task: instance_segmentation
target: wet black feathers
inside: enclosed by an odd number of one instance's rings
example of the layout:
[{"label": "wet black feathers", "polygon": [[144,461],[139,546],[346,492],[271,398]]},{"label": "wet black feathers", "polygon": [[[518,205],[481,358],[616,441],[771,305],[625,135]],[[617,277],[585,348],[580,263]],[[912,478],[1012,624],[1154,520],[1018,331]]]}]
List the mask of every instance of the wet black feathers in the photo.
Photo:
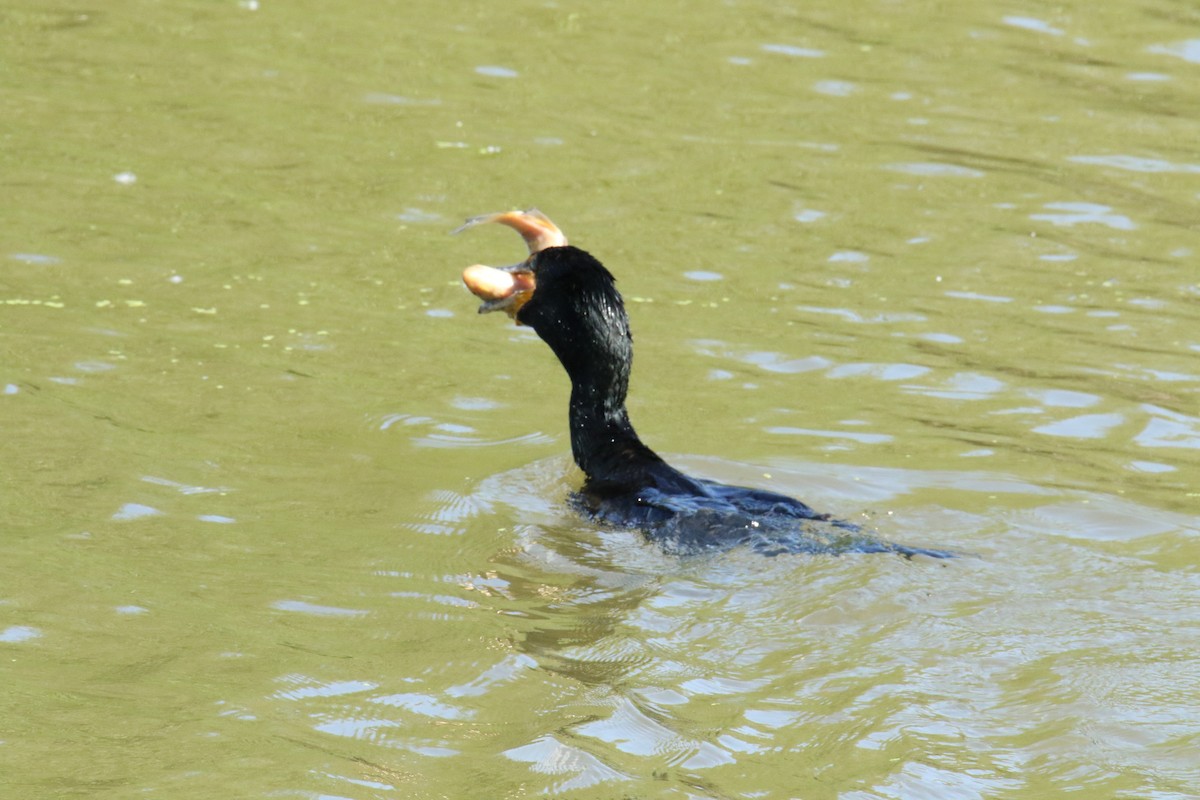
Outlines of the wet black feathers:
[{"label": "wet black feathers", "polygon": [[793,553],[894,552],[908,557],[919,553],[942,557],[951,554],[885,542],[844,521],[833,520],[793,498],[761,490],[725,485],[688,476],[669,465],[640,440],[629,420],[625,405],[633,353],[629,321],[612,273],[590,254],[571,245],[544,249],[530,258],[536,284],[532,297],[517,314],[518,321],[533,328],[559,358],[572,383],[569,417],[573,457],[588,479],[572,502],[584,514],[608,524],[641,529],[665,546],[685,552],[747,544],[766,554]]}]

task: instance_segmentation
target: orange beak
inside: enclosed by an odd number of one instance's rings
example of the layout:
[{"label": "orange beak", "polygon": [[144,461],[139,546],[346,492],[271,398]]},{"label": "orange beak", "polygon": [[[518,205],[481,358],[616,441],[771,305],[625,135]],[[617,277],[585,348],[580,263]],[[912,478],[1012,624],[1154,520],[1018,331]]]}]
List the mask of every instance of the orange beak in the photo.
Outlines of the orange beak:
[{"label": "orange beak", "polygon": [[477,216],[469,219],[452,233],[454,234],[482,224],[494,222],[513,228],[522,236],[532,254],[551,247],[564,246],[568,244],[567,236],[548,218],[535,208],[522,211],[501,212]]},{"label": "orange beak", "polygon": [[[463,282],[472,293],[484,301],[479,308],[479,314],[503,309],[515,322],[518,311],[532,296],[536,288],[536,280],[527,260],[520,264],[499,268],[478,264],[467,267],[462,274]],[[482,224],[495,222],[514,229],[523,237],[531,256],[547,248],[566,246],[568,242],[564,233],[547,217],[535,208],[522,211],[501,212],[477,216],[469,219],[452,233],[457,233]]]}]

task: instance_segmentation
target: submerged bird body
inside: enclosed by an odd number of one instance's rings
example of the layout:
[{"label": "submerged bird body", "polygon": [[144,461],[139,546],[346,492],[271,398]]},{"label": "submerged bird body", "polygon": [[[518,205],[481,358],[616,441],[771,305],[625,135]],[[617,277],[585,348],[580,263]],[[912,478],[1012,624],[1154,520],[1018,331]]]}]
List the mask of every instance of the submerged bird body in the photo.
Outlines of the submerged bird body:
[{"label": "submerged bird body", "polygon": [[476,264],[463,273],[468,289],[486,301],[479,311],[506,310],[519,324],[530,326],[557,356],[571,381],[569,420],[572,455],[587,478],[572,503],[582,514],[606,524],[639,529],[671,549],[688,552],[746,544],[763,553],[808,552],[892,552],[911,557],[920,554],[943,557],[949,553],[899,545],[881,540],[846,522],[833,519],[786,495],[694,478],[676,470],[641,441],[631,423],[625,406],[633,352],[629,320],[611,272],[589,253],[568,244],[565,236],[538,211],[525,211],[474,218],[463,227],[494,221],[518,229],[530,247],[530,257],[520,264],[498,270]]}]

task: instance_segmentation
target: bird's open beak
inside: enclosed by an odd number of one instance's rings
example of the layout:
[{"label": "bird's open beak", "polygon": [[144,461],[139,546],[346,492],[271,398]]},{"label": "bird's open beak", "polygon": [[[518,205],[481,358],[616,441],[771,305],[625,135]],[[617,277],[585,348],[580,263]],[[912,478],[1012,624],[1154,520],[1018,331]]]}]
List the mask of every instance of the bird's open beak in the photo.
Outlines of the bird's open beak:
[{"label": "bird's open beak", "polygon": [[514,321],[521,307],[530,299],[536,287],[534,273],[528,268],[528,261],[520,264],[499,268],[478,264],[470,266],[463,271],[462,280],[469,290],[484,302],[479,306],[478,313],[486,313],[503,309]]},{"label": "bird's open beak", "polygon": [[[528,260],[520,264],[498,268],[477,264],[466,268],[462,275],[463,282],[472,293],[484,301],[479,308],[479,314],[503,309],[514,321],[519,310],[531,297],[536,287],[535,277]],[[497,223],[513,228],[523,237],[531,256],[547,248],[568,245],[567,237],[550,219],[535,208],[522,211],[500,212],[472,217],[452,233],[456,233],[486,223]]]}]

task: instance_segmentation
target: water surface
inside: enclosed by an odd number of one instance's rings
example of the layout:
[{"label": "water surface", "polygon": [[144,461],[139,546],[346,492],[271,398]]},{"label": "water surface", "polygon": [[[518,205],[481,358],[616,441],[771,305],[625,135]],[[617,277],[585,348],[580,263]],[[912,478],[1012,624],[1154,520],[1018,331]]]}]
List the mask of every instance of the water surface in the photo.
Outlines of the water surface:
[{"label": "water surface", "polygon": [[[1182,3],[813,5],[481,4],[434,8],[397,3],[117,2],[90,10],[24,2],[0,12],[5,91],[0,94],[0,403],[5,565],[0,593],[0,775],[19,797],[165,797],[994,798],[1195,796],[1200,632],[1200,332],[1194,96],[1200,69],[1194,13]],[[479,318],[456,276],[465,264],[515,262],[521,243],[502,228],[446,236],[465,215],[537,204],[619,276],[638,343],[630,414],[649,443],[695,474],[789,493],[895,540],[967,553],[952,563],[873,557],[765,559],[743,551],[680,559],[628,532],[599,529],[572,516],[564,500],[580,479],[567,456],[565,376],[537,337],[496,317]]]}]

